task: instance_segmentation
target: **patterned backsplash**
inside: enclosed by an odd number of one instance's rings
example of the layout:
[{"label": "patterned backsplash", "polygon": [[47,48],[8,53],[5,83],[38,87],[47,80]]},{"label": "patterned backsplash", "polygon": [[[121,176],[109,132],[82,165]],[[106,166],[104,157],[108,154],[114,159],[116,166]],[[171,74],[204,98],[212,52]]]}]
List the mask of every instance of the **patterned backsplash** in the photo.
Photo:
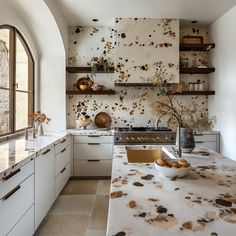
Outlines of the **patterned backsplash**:
[{"label": "patterned backsplash", "polygon": [[[160,75],[166,79],[174,82],[185,81],[186,83],[200,79],[203,83],[205,89],[208,88],[208,80],[207,76],[197,75],[183,75],[179,76],[179,33],[184,34],[179,28],[179,20],[173,19],[148,19],[143,18],[125,19],[117,18],[114,28],[106,27],[69,27],[69,47],[68,66],[87,66],[93,57],[102,57],[115,66],[115,73],[101,74],[97,74],[93,79],[95,83],[102,84],[108,89],[115,89],[116,95],[67,95],[67,128],[75,128],[76,111],[82,107],[93,119],[98,112],[105,111],[111,115],[113,127],[140,126],[153,126],[156,118],[155,112],[150,108],[147,96],[151,94],[154,99],[159,99],[156,95],[157,90],[153,88],[135,87],[114,87],[114,83],[121,82],[135,83],[152,82],[156,74]],[[207,115],[208,101],[205,96],[178,96],[178,100],[183,104],[189,104],[193,101],[198,102],[199,116]],[[73,83],[79,78],[86,76],[88,74],[68,74],[67,83],[67,89],[73,90]],[[193,30],[188,28],[186,31]]]}]

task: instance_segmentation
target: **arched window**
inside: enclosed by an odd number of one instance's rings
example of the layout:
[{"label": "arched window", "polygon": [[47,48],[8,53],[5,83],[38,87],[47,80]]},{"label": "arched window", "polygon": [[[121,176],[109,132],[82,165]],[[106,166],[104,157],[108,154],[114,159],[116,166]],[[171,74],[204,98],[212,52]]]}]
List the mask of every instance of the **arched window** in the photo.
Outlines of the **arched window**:
[{"label": "arched window", "polygon": [[2,25],[0,28],[0,136],[17,132],[32,126],[32,120],[30,115],[34,110],[34,61],[32,55],[26,42],[19,31],[14,26]]}]

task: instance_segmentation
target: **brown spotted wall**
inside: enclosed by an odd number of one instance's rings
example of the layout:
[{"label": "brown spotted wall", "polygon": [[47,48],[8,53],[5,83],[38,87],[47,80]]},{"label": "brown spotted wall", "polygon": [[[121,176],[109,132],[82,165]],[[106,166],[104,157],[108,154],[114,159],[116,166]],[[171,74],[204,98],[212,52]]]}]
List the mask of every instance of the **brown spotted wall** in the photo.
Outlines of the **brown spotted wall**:
[{"label": "brown spotted wall", "polygon": [[[154,126],[155,116],[152,112],[147,99],[147,94],[152,93],[156,94],[155,90],[151,88],[133,87],[129,88],[121,87],[114,87],[114,82],[148,82],[152,80],[155,72],[160,73],[167,79],[171,78],[175,81],[179,81],[179,20],[145,19],[122,19],[118,18],[113,28],[109,27],[69,27],[69,45],[68,66],[87,66],[93,57],[103,57],[108,60],[111,64],[114,63],[115,73],[103,74],[97,73],[93,80],[97,83],[105,85],[106,89],[115,89],[116,95],[67,95],[67,127],[71,128],[75,127],[76,111],[82,108],[93,118],[98,112],[103,111],[108,112],[112,118],[112,126]],[[207,100],[205,97],[193,96],[179,96],[178,99],[184,104],[194,101],[199,104],[199,115],[207,113]],[[88,74],[68,74],[67,83],[67,89],[73,90],[73,83],[79,78],[86,76]],[[204,86],[209,86],[206,80]],[[188,81],[186,76],[182,79]]]}]

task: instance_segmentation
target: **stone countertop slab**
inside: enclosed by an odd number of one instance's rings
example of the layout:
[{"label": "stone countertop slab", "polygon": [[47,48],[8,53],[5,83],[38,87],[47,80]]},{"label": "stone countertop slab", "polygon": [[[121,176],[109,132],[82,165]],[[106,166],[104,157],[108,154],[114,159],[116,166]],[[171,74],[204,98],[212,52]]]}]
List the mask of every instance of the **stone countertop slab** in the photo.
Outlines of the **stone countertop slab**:
[{"label": "stone countertop slab", "polygon": [[[214,152],[210,152],[209,156],[199,156],[196,151],[190,154],[183,154],[183,158],[187,159],[191,164],[191,170],[186,177],[179,179],[170,179],[162,176],[155,168],[153,163],[128,163],[125,146],[115,146],[113,159],[111,191],[109,205],[107,236],[151,236],[156,235],[167,236],[187,236],[191,235],[202,236],[224,236],[235,235],[236,229],[236,162]],[[140,146],[136,146],[151,149],[158,147],[152,146]]]},{"label": "stone countertop slab", "polygon": [[13,139],[0,143],[0,178],[10,169],[18,168],[26,163],[30,160],[36,157],[38,152],[49,147],[50,146],[56,143],[67,136],[69,135],[65,132],[62,132],[58,133],[46,133],[45,135],[37,137],[36,139],[32,139],[29,135],[29,139],[27,140],[21,137],[14,139]]}]

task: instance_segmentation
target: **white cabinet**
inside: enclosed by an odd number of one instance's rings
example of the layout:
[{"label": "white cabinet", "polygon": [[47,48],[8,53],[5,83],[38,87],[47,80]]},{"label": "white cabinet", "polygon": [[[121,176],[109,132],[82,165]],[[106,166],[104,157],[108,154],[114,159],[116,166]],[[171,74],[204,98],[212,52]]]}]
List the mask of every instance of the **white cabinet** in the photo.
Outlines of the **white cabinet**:
[{"label": "white cabinet", "polygon": [[205,147],[212,150],[216,152],[220,152],[220,134],[216,132],[210,133],[211,132],[207,133],[195,133],[194,136],[196,146],[203,147]]},{"label": "white cabinet", "polygon": [[9,233],[7,236],[32,236],[34,233],[34,206],[31,206],[31,207],[20,220]]},{"label": "white cabinet", "polygon": [[112,163],[113,145],[113,136],[87,135],[89,136],[74,136],[74,176],[88,176],[86,177],[94,176],[98,177],[99,176],[110,176],[111,174]]},{"label": "white cabinet", "polygon": [[56,199],[67,182],[70,177],[71,173],[71,151],[70,138],[65,138],[57,144],[55,146],[55,192],[55,196],[54,194],[55,199]]},{"label": "white cabinet", "polygon": [[35,231],[45,216],[52,205],[54,201],[54,146],[51,146],[45,150],[40,153],[39,156],[36,157],[35,162]]},{"label": "white cabinet", "polygon": [[[7,180],[6,184],[9,183],[9,186],[11,186],[11,189],[3,194],[0,201],[0,236],[4,236],[11,230],[12,230],[15,225],[22,220],[24,221],[24,216],[29,209],[34,206],[34,183],[33,164],[34,160],[29,162],[22,167],[22,170],[27,170],[26,173],[22,172],[16,172],[20,175],[15,175],[11,178]],[[14,231],[15,233],[9,235],[20,235],[21,230],[16,229],[15,227]],[[4,184],[6,183],[1,183],[0,187],[5,185],[4,190],[9,188]],[[29,227],[31,233],[34,223]],[[22,227],[27,227],[27,224],[22,223]],[[27,236],[33,234],[23,234]]]}]

